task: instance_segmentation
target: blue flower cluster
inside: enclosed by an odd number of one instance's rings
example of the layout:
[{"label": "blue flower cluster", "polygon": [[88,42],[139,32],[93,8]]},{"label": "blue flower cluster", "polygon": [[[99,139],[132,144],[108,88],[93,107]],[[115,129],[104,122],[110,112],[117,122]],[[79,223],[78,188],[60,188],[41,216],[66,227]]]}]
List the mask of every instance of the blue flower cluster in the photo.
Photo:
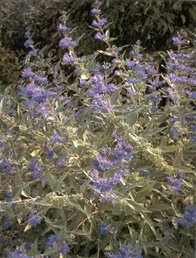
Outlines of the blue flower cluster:
[{"label": "blue flower cluster", "polygon": [[60,253],[63,254],[69,251],[69,247],[64,241],[60,243],[57,243],[58,241],[59,237],[57,233],[56,235],[51,235],[48,239],[47,243],[46,244],[46,248],[52,248],[54,243],[56,243],[58,244],[57,245],[60,249]]},{"label": "blue flower cluster", "polygon": [[184,179],[182,178],[183,174],[183,170],[179,170],[177,173],[177,178],[167,177],[168,180],[171,184],[169,188],[171,191],[171,193],[175,193],[176,194],[181,190]]},{"label": "blue flower cluster", "polygon": [[101,234],[109,236],[107,235],[109,235],[109,231],[108,226],[106,223],[101,223],[101,222],[97,225],[99,226],[99,230]]},{"label": "blue flower cluster", "polygon": [[108,258],[140,258],[144,257],[138,253],[142,251],[139,248],[131,249],[131,245],[127,245],[129,246],[119,247],[119,254],[112,255],[108,252],[105,252],[104,255]]},{"label": "blue flower cluster", "polygon": [[28,256],[24,253],[26,252],[21,246],[20,248],[12,253],[11,253],[5,256],[8,258],[8,257],[11,258],[34,258],[30,256]]},{"label": "blue flower cluster", "polygon": [[[119,137],[118,142],[113,151],[109,148],[103,148],[99,149],[99,154],[95,157],[94,161],[94,165],[95,169],[93,170],[92,175],[93,187],[95,195],[100,195],[100,199],[99,200],[104,202],[112,199],[112,197],[115,198],[115,194],[112,194],[112,190],[114,186],[115,185],[119,183],[121,184],[121,180],[123,175],[129,173],[129,169],[127,169],[123,167],[124,161],[129,162],[132,158],[132,147],[129,143],[125,142],[120,138]],[[99,176],[107,173],[109,173],[111,169],[115,171],[113,175],[108,178],[103,176]]]},{"label": "blue flower cluster", "polygon": [[41,173],[40,174],[41,169],[41,165],[40,167],[35,159],[34,161],[32,161],[29,165],[29,169],[33,171],[33,175],[34,179],[39,179],[43,177]]},{"label": "blue flower cluster", "polygon": [[184,218],[176,218],[176,222],[180,224],[182,226],[188,228],[192,227],[196,222],[196,207],[190,206],[192,207],[186,207],[185,210],[184,214]]},{"label": "blue flower cluster", "polygon": [[41,223],[41,219],[38,217],[36,217],[34,213],[31,213],[29,216],[29,222],[32,226],[36,227],[36,225]]},{"label": "blue flower cluster", "polygon": [[58,235],[58,234],[54,235],[49,236],[48,240],[46,244],[46,248],[48,248],[53,247],[53,243],[57,241],[59,236]]}]

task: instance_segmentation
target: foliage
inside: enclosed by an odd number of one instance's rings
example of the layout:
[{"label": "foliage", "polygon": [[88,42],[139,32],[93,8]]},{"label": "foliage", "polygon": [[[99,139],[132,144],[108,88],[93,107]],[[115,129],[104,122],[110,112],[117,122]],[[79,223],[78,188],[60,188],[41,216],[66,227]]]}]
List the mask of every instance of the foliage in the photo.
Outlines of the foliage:
[{"label": "foliage", "polygon": [[[194,2],[190,1],[189,2],[180,0],[176,1],[151,1],[153,0],[146,1],[124,0],[126,1],[112,0],[103,1],[102,8],[108,21],[111,22],[111,35],[116,38],[116,45],[134,44],[139,38],[143,44],[149,51],[156,50],[165,50],[171,47],[172,39],[172,35],[182,28],[193,31],[196,20],[195,16],[196,6]],[[56,40],[54,40],[56,28],[61,10],[65,10],[69,12],[69,22],[71,27],[78,27],[78,32],[76,32],[76,36],[84,34],[83,39],[80,43],[82,47],[77,49],[79,55],[89,54],[100,47],[100,43],[93,41],[93,33],[89,26],[92,24],[92,17],[89,15],[92,2],[92,0],[46,0],[37,1],[31,0],[18,0],[17,2],[13,0],[3,0],[1,3],[1,22],[1,40],[3,45],[11,47],[12,50],[23,48],[23,37],[26,27],[30,25],[32,33],[40,49],[47,44],[54,48]]]},{"label": "foliage", "polygon": [[[94,41],[94,36],[91,29],[92,19],[90,15],[90,10],[93,0],[43,0],[39,1],[31,0],[2,0],[0,3],[1,12],[0,17],[1,21],[0,30],[1,54],[3,61],[1,65],[4,71],[10,70],[8,76],[3,72],[1,80],[3,84],[3,88],[11,84],[13,85],[17,77],[16,72],[12,73],[13,70],[17,70],[21,65],[20,60],[24,58],[25,54],[23,42],[24,42],[24,33],[27,27],[29,27],[36,43],[36,47],[40,49],[47,46],[50,51],[59,59],[57,44],[59,40],[59,36],[56,30],[61,10],[65,10],[69,12],[68,26],[78,29],[73,31],[73,35],[76,39],[82,35],[82,39],[80,42],[80,47],[76,47],[75,50],[78,55],[89,55],[95,51],[104,47],[104,44],[100,41]],[[110,23],[110,35],[115,40],[115,44],[120,46],[133,44],[139,39],[147,52],[166,50],[172,48],[172,37],[180,28],[184,28],[188,33],[194,30],[196,6],[194,2],[180,1],[132,1],[128,0],[124,1],[111,0],[103,1],[103,9],[107,19]],[[157,57],[162,64],[163,62],[158,52]],[[105,59],[102,54],[102,61]],[[7,65],[12,63],[11,67]]]},{"label": "foliage", "polygon": [[22,68],[22,64],[17,55],[12,51],[11,50],[4,47],[0,44],[0,70],[1,72],[0,77],[0,81],[1,85],[0,92],[3,93],[3,92],[6,87],[6,86],[11,85],[11,87],[16,87],[15,83],[19,80],[20,74]]},{"label": "foliage", "polygon": [[[127,54],[123,47],[116,47],[110,37],[109,26],[100,9],[100,3],[96,1],[92,7],[91,14],[93,18],[92,26],[95,31],[95,38],[105,44],[106,48],[80,58],[75,51],[80,45],[81,38],[73,38],[74,32],[67,25],[69,18],[65,11],[61,15],[58,30],[60,50],[57,57],[46,47],[40,50],[36,48],[33,29],[27,27],[25,46],[29,51],[23,63],[24,67],[17,88],[7,87],[0,101],[1,151],[0,159],[1,173],[0,234],[2,247],[1,256],[8,257],[122,257],[194,257],[194,227],[196,220],[196,211],[194,200],[196,122],[195,124],[196,75],[195,61],[191,58],[189,37],[184,30],[180,30],[177,36],[173,38],[174,50],[168,51],[166,62],[167,74],[161,74],[157,69],[157,65],[152,56],[144,55],[139,40]],[[108,62],[98,62],[98,57],[103,55]]]}]

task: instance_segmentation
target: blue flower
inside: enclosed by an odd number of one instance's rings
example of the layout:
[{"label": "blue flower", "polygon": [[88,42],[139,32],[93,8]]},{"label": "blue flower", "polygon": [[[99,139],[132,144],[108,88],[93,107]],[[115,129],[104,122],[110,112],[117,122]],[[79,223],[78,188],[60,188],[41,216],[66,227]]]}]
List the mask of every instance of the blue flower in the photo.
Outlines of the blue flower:
[{"label": "blue flower", "polygon": [[31,241],[28,241],[26,246],[27,250],[30,250],[32,248],[33,244]]},{"label": "blue flower", "polygon": [[96,36],[95,34],[95,39],[97,39],[102,40],[107,38],[108,36],[106,34],[102,34],[99,32],[97,32]]},{"label": "blue flower", "polygon": [[25,254],[25,250],[24,250],[20,247],[19,249],[10,254],[9,258],[34,258],[30,256],[26,256]]},{"label": "blue flower", "polygon": [[103,223],[100,222],[98,225],[99,226],[99,230],[101,234],[106,235],[108,236],[109,234],[109,232],[107,224]]},{"label": "blue flower", "polygon": [[13,198],[12,196],[12,192],[8,192],[7,196],[8,202],[12,202]]},{"label": "blue flower", "polygon": [[30,34],[29,30],[28,32],[27,30],[24,35],[26,36],[24,37],[28,37]]},{"label": "blue flower", "polygon": [[175,46],[179,46],[182,45],[180,46],[185,45],[187,44],[187,41],[184,39],[182,40],[178,37],[174,37],[172,38],[173,42],[173,45]]},{"label": "blue flower", "polygon": [[61,244],[61,248],[60,253],[64,254],[64,253],[69,251],[69,246],[64,242]]},{"label": "blue flower", "polygon": [[102,19],[98,19],[98,21],[94,20],[93,22],[93,26],[97,27],[102,26],[106,23],[106,19],[104,18]]},{"label": "blue flower", "polygon": [[177,218],[176,221],[177,222],[182,226],[188,228],[192,227],[196,222],[196,207],[190,206],[192,207],[186,207],[185,210],[184,214],[184,218],[182,219]]},{"label": "blue flower", "polygon": [[47,85],[48,83],[48,82],[47,78],[36,75],[34,79],[34,83],[38,85],[38,86]]},{"label": "blue flower", "polygon": [[28,56],[32,57],[33,56],[37,55],[37,51],[38,53],[39,49],[34,49],[30,51],[29,50]]},{"label": "blue flower", "polygon": [[48,239],[47,243],[46,244],[46,248],[49,248],[53,246],[53,243],[57,241],[58,239],[58,234],[54,235],[51,235]]},{"label": "blue flower", "polygon": [[35,227],[36,225],[41,223],[41,219],[36,217],[35,216],[32,212],[29,217],[29,223],[33,226]]},{"label": "blue flower", "polygon": [[65,158],[65,156],[62,156],[62,158],[61,156],[57,162],[57,167],[62,168],[67,164],[64,160]]},{"label": "blue flower", "polygon": [[31,170],[33,170],[33,175],[34,179],[38,179],[42,178],[42,174],[38,171],[41,169],[41,166],[37,165],[37,161],[35,159],[34,161],[30,163],[29,168]]},{"label": "blue flower", "polygon": [[49,150],[47,154],[47,158],[51,160],[53,160],[53,156],[56,151],[54,148],[53,150]]},{"label": "blue flower", "polygon": [[73,41],[71,37],[65,37],[62,39],[61,40],[59,44],[59,47],[62,48],[66,48],[70,46],[76,46],[76,41]]},{"label": "blue flower", "polygon": [[[104,253],[106,257],[111,258],[137,258],[135,257],[139,258],[142,258],[142,255],[137,253],[142,252],[141,251],[139,248],[131,249],[131,245],[127,245],[129,246],[119,247],[119,254],[112,255],[108,252]],[[136,252],[137,254],[137,256],[135,256],[135,254]]]},{"label": "blue flower", "polygon": [[96,8],[93,8],[91,11],[92,16],[98,15],[101,14],[101,10]]},{"label": "blue flower", "polygon": [[21,74],[22,77],[25,81],[25,79],[29,79],[31,76],[32,78],[36,75],[35,74],[29,67],[28,69],[24,69],[22,73]]},{"label": "blue flower", "polygon": [[60,24],[57,30],[59,34],[60,33],[65,33],[69,31],[71,29],[68,28],[64,25]]},{"label": "blue flower", "polygon": [[196,91],[194,91],[190,93],[190,96],[195,99],[196,99]]},{"label": "blue flower", "polygon": [[28,39],[28,40],[25,41],[24,45],[27,49],[29,46],[34,44],[34,41]]},{"label": "blue flower", "polygon": [[65,54],[63,58],[63,61],[66,65],[73,64],[76,62],[80,62],[84,61],[84,58],[80,58],[74,57],[70,54],[66,53]]}]

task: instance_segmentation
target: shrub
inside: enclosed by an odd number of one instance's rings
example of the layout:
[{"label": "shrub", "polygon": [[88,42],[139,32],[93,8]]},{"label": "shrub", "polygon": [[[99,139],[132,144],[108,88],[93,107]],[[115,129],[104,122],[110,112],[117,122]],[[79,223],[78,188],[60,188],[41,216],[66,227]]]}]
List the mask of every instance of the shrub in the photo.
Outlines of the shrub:
[{"label": "shrub", "polygon": [[[154,61],[151,56],[143,55],[140,41],[136,42],[129,54],[129,58],[124,57],[123,47],[112,46],[107,21],[100,11],[100,2],[96,1],[92,7],[93,23],[96,33],[95,38],[106,44],[106,49],[87,56],[79,57],[74,50],[79,43],[79,39],[72,39],[72,32],[67,25],[68,15],[63,11],[57,31],[62,37],[59,43],[63,57],[57,62],[49,51],[44,57],[44,50],[35,49],[31,31],[27,30],[25,34],[26,40],[24,44],[30,50],[23,63],[24,67],[17,89],[17,96],[9,86],[1,98],[0,108],[0,124],[2,132],[0,141],[1,191],[0,222],[1,232],[2,256],[7,257],[144,257],[170,257],[175,256],[194,257],[194,227],[196,219],[196,210],[194,204],[194,159],[196,135],[195,112],[195,64],[189,52],[189,40],[185,31],[181,30],[173,40],[176,49],[168,51],[169,56],[166,62],[167,74],[160,74]],[[97,63],[98,54],[108,57],[108,62]]]}]

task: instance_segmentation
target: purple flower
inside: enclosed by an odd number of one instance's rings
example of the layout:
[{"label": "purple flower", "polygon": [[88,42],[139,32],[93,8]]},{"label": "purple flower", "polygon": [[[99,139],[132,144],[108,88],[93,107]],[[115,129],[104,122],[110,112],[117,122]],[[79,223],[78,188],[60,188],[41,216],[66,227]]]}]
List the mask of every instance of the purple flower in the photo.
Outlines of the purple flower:
[{"label": "purple flower", "polygon": [[34,83],[38,85],[39,86],[46,85],[48,82],[47,78],[36,75],[34,79]]},{"label": "purple flower", "polygon": [[176,132],[176,129],[174,128],[172,128],[170,129],[172,136],[177,137],[181,136],[181,133]]},{"label": "purple flower", "polygon": [[10,164],[5,161],[5,159],[1,162],[1,166],[4,170],[5,169],[6,174],[11,175],[9,174],[14,174],[14,169]]},{"label": "purple flower", "polygon": [[29,50],[28,56],[32,57],[33,56],[37,55],[37,51],[38,53],[39,49],[34,49],[30,51]]},{"label": "purple flower", "polygon": [[7,197],[8,202],[12,202],[13,201],[12,192],[8,192]]},{"label": "purple flower", "polygon": [[6,242],[5,237],[4,235],[1,235],[1,240],[0,241],[3,246]]},{"label": "purple flower", "polygon": [[62,156],[62,158],[61,156],[57,162],[57,167],[62,168],[67,164],[64,160],[65,160],[65,156]]},{"label": "purple flower", "polygon": [[46,244],[46,248],[48,248],[52,247],[54,242],[56,242],[58,238],[58,234],[54,235],[51,235],[48,239],[47,243]]},{"label": "purple flower", "polygon": [[34,170],[33,173],[33,178],[36,179],[41,179],[43,177],[41,173],[37,170]]},{"label": "purple flower", "polygon": [[65,33],[69,31],[71,29],[68,28],[64,25],[60,24],[57,30],[58,30],[58,33]]},{"label": "purple flower", "polygon": [[150,76],[151,75],[158,73],[158,71],[154,69],[149,66],[147,68],[146,66],[146,70],[145,68],[147,74]]},{"label": "purple flower", "polygon": [[[135,257],[139,258],[142,258],[142,255],[137,253],[142,252],[141,251],[139,248],[131,249],[131,245],[127,245],[129,246],[119,247],[118,251],[119,249],[119,254],[113,255],[112,255],[108,252],[104,253],[107,258],[137,258]],[[135,256],[135,254],[136,252],[137,254],[137,256]]]},{"label": "purple flower", "polygon": [[25,79],[29,79],[31,76],[32,78],[36,75],[35,74],[29,67],[28,69],[24,69],[21,74],[22,77],[25,81]]},{"label": "purple flower", "polygon": [[[136,84],[137,83],[141,83],[141,79],[138,78],[138,79],[128,77],[127,80],[128,83]],[[126,87],[130,87],[128,86],[126,85]]]},{"label": "purple flower", "polygon": [[107,35],[106,34],[102,34],[99,32],[97,32],[96,36],[95,34],[95,39],[97,39],[102,40],[107,38]]},{"label": "purple flower", "polygon": [[60,137],[58,133],[56,132],[54,132],[52,136],[53,137],[53,141],[55,142],[62,143],[67,141],[66,138],[64,138]]},{"label": "purple flower", "polygon": [[47,154],[47,158],[51,160],[53,160],[53,156],[56,151],[54,148],[53,150],[49,150]]},{"label": "purple flower", "polygon": [[29,30],[28,32],[27,30],[24,35],[26,36],[24,37],[28,37],[30,34]]},{"label": "purple flower", "polygon": [[175,193],[177,194],[181,189],[184,179],[181,177],[179,179],[175,179],[171,177],[167,177],[168,181],[172,184],[171,185],[169,188],[171,191],[171,193]]},{"label": "purple flower", "polygon": [[6,229],[8,228],[8,222],[10,222],[8,218],[8,215],[5,215],[4,218],[3,228]]},{"label": "purple flower", "polygon": [[29,169],[32,170],[33,170],[33,175],[34,179],[38,179],[42,178],[42,175],[39,171],[41,167],[42,166],[38,166],[37,163],[37,162],[35,159],[31,164],[30,162]]},{"label": "purple flower", "polygon": [[93,26],[97,27],[102,26],[106,23],[106,19],[104,18],[102,19],[98,19],[98,21],[94,20],[93,22]]},{"label": "purple flower", "polygon": [[64,242],[61,244],[61,248],[60,253],[64,254],[64,253],[69,251],[69,246]]},{"label": "purple flower", "polygon": [[182,219],[177,218],[176,221],[177,222],[182,226],[188,228],[192,227],[196,222],[196,207],[190,206],[192,207],[186,207],[185,210],[184,214],[184,218]]},{"label": "purple flower", "polygon": [[28,40],[25,41],[24,45],[27,49],[29,46],[34,44],[34,41],[28,39]]},{"label": "purple flower", "polygon": [[59,47],[64,49],[65,48],[69,47],[70,46],[76,46],[76,41],[73,41],[71,37],[65,37],[62,39],[61,40],[59,44]]},{"label": "purple flower", "polygon": [[81,80],[79,85],[81,88],[87,85],[87,81],[83,80]]},{"label": "purple flower", "polygon": [[32,212],[29,217],[29,223],[33,226],[35,227],[36,225],[41,223],[41,219],[36,217],[35,216]]},{"label": "purple flower", "polygon": [[134,91],[129,91],[129,93],[128,91],[126,95],[129,99],[130,98],[135,94],[137,93]]},{"label": "purple flower", "polygon": [[76,62],[83,62],[84,60],[84,58],[74,57],[73,58],[72,54],[65,53],[64,57],[63,58],[63,62],[68,65],[71,64],[75,63]]},{"label": "purple flower", "polygon": [[195,99],[196,99],[196,91],[194,91],[190,93],[190,96]]},{"label": "purple flower", "polygon": [[104,158],[100,155],[97,155],[94,160],[94,165],[96,169],[100,172],[103,172],[108,169],[112,167],[114,165],[109,160]]},{"label": "purple flower", "polygon": [[20,247],[18,247],[20,248],[9,255],[9,258],[33,258],[30,256],[26,256],[25,254],[25,250]]},{"label": "purple flower", "polygon": [[186,45],[187,43],[188,42],[184,39],[182,40],[178,37],[174,37],[172,38],[173,42],[174,47],[175,46]]},{"label": "purple flower", "polygon": [[30,250],[32,248],[33,244],[31,241],[28,241],[26,246],[27,250]]},{"label": "purple flower", "polygon": [[107,224],[103,223],[100,222],[98,225],[100,233],[104,235],[105,235],[109,236],[109,232]]},{"label": "purple flower", "polygon": [[93,8],[91,11],[92,16],[98,15],[101,14],[101,10],[96,8]]}]

